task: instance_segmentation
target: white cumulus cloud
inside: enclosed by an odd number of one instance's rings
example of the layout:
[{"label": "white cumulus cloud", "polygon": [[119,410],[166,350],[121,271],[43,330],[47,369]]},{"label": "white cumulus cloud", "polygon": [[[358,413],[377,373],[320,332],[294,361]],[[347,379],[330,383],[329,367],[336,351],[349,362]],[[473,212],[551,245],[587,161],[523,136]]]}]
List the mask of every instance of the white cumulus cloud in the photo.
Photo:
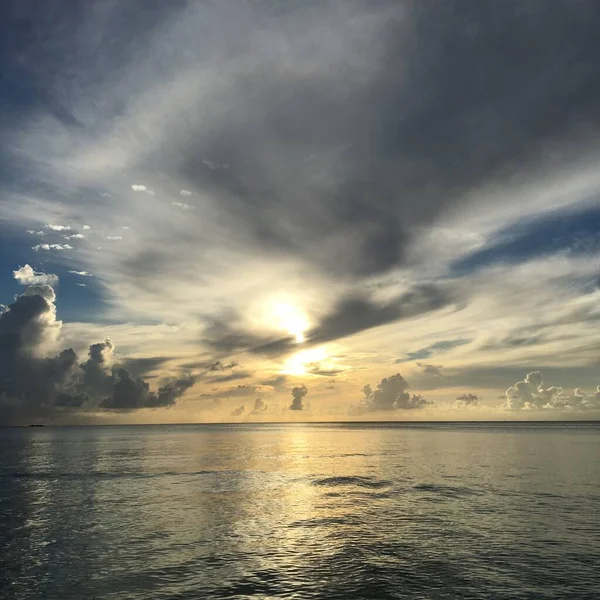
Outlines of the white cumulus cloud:
[{"label": "white cumulus cloud", "polygon": [[590,394],[585,393],[579,388],[575,388],[572,393],[565,392],[562,387],[556,386],[544,387],[541,371],[533,371],[526,376],[523,381],[517,382],[506,391],[506,402],[503,407],[508,410],[537,409],[587,410],[600,409],[600,385]]},{"label": "white cumulus cloud", "polygon": [[53,274],[47,274],[40,272],[36,272],[28,263],[13,272],[13,277],[23,285],[48,285],[52,286],[58,284],[58,276]]},{"label": "white cumulus cloud", "polygon": [[37,252],[41,250],[44,251],[57,251],[72,250],[73,248],[70,244],[39,244],[31,248]]}]

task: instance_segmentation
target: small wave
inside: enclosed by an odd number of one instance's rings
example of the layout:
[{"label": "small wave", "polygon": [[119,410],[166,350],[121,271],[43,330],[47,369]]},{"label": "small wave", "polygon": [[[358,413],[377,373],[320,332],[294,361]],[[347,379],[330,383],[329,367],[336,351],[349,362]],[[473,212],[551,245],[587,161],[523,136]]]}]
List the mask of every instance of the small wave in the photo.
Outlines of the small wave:
[{"label": "small wave", "polygon": [[423,483],[412,486],[413,491],[428,492],[446,497],[455,497],[475,495],[481,495],[480,491],[472,488],[457,486],[451,486],[439,484],[434,484]]},{"label": "small wave", "polygon": [[449,485],[445,485],[432,483],[419,483],[412,486],[413,490],[421,492],[431,492],[431,493],[453,498],[461,496],[479,496],[482,492],[473,488]]},{"label": "small wave", "polygon": [[129,472],[102,472],[98,471],[80,472],[61,472],[57,473],[49,472],[13,472],[0,474],[0,478],[23,479],[48,480],[69,479],[139,479],[163,477],[186,476],[203,475],[216,473],[219,471],[204,470],[206,471],[186,472],[181,472],[173,471],[149,473]]},{"label": "small wave", "polygon": [[379,489],[387,487],[391,485],[389,481],[376,479],[371,477],[355,476],[339,476],[337,477],[328,477],[315,480],[313,484],[317,486],[324,486],[328,487],[341,486],[354,486],[373,489]]},{"label": "small wave", "polygon": [[343,517],[330,517],[306,519],[293,522],[287,527],[292,528],[297,528],[301,527],[312,528],[319,527],[340,526],[356,524],[359,522],[357,518],[347,516]]}]

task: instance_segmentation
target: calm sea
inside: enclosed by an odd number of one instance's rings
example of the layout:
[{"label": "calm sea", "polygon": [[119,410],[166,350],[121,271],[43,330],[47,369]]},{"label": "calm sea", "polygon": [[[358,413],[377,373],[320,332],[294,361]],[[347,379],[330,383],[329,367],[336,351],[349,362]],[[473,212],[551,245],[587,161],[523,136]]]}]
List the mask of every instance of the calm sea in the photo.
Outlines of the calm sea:
[{"label": "calm sea", "polygon": [[600,424],[467,424],[429,425],[324,425],[146,426],[0,429],[0,599],[207,599],[211,598],[380,599],[600,599]]}]

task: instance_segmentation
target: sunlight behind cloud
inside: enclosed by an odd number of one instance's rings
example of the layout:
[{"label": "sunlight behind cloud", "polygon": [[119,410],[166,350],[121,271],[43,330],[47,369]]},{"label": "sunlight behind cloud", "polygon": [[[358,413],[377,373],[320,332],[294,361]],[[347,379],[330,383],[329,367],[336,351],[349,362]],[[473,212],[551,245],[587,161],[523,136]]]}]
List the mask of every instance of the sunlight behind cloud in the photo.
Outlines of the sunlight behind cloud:
[{"label": "sunlight behind cloud", "polygon": [[268,310],[269,319],[274,319],[277,328],[286,332],[295,337],[296,343],[304,343],[304,332],[309,328],[309,322],[307,317],[301,309],[290,303],[277,300],[270,303]]},{"label": "sunlight behind cloud", "polygon": [[300,351],[286,360],[282,373],[288,375],[294,375],[299,376],[309,374],[310,369],[315,363],[319,363],[327,359],[329,355],[325,346],[320,346],[322,347],[313,348]]}]

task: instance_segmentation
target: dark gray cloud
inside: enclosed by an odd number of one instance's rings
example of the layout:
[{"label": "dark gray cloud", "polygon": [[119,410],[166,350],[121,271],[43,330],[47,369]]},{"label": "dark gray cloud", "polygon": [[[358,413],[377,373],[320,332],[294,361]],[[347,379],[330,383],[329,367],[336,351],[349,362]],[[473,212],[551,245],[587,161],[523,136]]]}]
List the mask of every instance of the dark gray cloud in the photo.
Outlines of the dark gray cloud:
[{"label": "dark gray cloud", "polygon": [[156,370],[170,360],[170,358],[166,356],[153,356],[151,357],[123,358],[118,360],[118,366],[125,369],[135,376],[142,377]]},{"label": "dark gray cloud", "polygon": [[407,391],[409,387],[408,383],[399,373],[382,379],[375,390],[368,384],[364,386],[363,391],[364,398],[363,405],[367,410],[381,411],[400,410],[410,410],[421,409],[433,403],[420,395],[416,394],[411,394]]},{"label": "dark gray cloud", "polygon": [[110,395],[102,399],[100,407],[115,410],[134,410],[144,408],[153,408],[168,407],[174,405],[176,400],[189,388],[194,385],[195,379],[190,375],[172,380],[162,386],[155,392],[151,391],[148,383],[142,379],[134,376],[127,370],[118,367],[110,377],[112,388]]},{"label": "dark gray cloud", "polygon": [[124,369],[117,369],[112,384],[112,394],[102,400],[101,405],[103,408],[132,410],[147,407],[151,401],[151,394],[149,384],[143,380],[132,376],[129,372]]},{"label": "dark gray cloud", "polygon": [[45,357],[46,351],[57,339],[62,323],[56,320],[55,292],[49,285],[32,285],[0,314],[0,422],[7,424],[14,421],[25,421],[40,415],[50,416],[61,410],[74,409],[81,411],[94,407],[131,409],[172,405],[195,381],[189,376],[169,381],[155,392],[150,391],[149,384],[122,368],[111,370],[114,346],[110,339],[90,345],[87,360],[80,362],[74,350],[69,348],[52,357]]},{"label": "dark gray cloud", "polygon": [[197,360],[180,364],[179,363],[179,368],[185,370],[201,370],[208,374],[213,373],[227,371],[239,366],[241,366],[236,361],[224,362],[220,360],[216,360],[207,362],[206,360]]},{"label": "dark gray cloud", "polygon": [[232,369],[237,366],[239,366],[238,363],[233,361],[228,363],[224,363],[219,360],[209,363],[204,365],[205,370],[211,372],[220,371],[224,371]]},{"label": "dark gray cloud", "polygon": [[85,390],[95,395],[102,395],[110,393],[112,388],[111,371],[114,349],[114,345],[110,339],[106,338],[104,342],[93,344],[89,347],[88,360],[82,363],[80,366],[83,372],[83,386]]},{"label": "dark gray cloud", "polygon": [[[295,342],[295,338],[288,336],[277,338],[247,331],[240,323],[240,316],[230,313],[223,318],[207,318],[203,333],[202,343],[217,352],[226,355],[242,351],[248,351],[254,354],[269,356],[283,354],[291,349]],[[212,364],[222,364],[220,360]]]},{"label": "dark gray cloud", "polygon": [[[441,10],[434,2],[356,2],[287,4],[255,2],[235,11],[229,3],[170,4],[165,8],[134,2],[135,9],[115,3],[102,16],[103,59],[98,60],[98,36],[83,35],[98,28],[93,10],[75,20],[68,8],[53,10],[42,28],[37,10],[22,20],[11,13],[5,20],[4,83],[11,92],[3,95],[20,112],[47,110],[69,128],[88,127],[90,136],[123,125],[122,117],[138,98],[177,69],[202,64],[209,74],[218,73],[219,84],[179,113],[173,109],[169,123],[136,164],[137,171],[166,176],[191,192],[214,197],[222,213],[219,223],[243,245],[297,258],[335,278],[356,279],[402,264],[407,244],[476,189],[518,173],[543,160],[548,170],[596,138],[600,119],[600,86],[596,73],[600,50],[597,32],[600,19],[595,2],[560,3],[481,0],[477,3],[447,1]],[[122,258],[121,273],[137,285],[158,287],[157,271],[166,273],[187,260],[197,262],[197,254],[185,251],[199,240],[195,235],[158,229],[140,241],[139,251]],[[63,107],[89,104],[89,96],[96,100],[93,118]],[[131,85],[111,86],[117,65],[119,74],[131,72]],[[220,351],[253,344],[251,340],[221,340]],[[18,163],[24,161],[8,145],[0,149]],[[13,32],[36,31],[37,35]]]},{"label": "dark gray cloud", "polygon": [[194,377],[189,374],[185,376],[176,378],[172,378],[163,385],[159,387],[155,396],[155,401],[148,406],[158,407],[163,406],[172,406],[178,398],[182,396],[185,391],[194,385],[195,381]]},{"label": "dark gray cloud", "polygon": [[289,410],[296,411],[303,411],[304,407],[303,403],[304,399],[308,393],[308,389],[303,383],[301,386],[297,386],[292,389],[292,403],[289,407]]},{"label": "dark gray cloud", "polygon": [[419,316],[452,304],[458,300],[456,292],[447,286],[439,285],[424,285],[416,287],[393,300],[383,303],[378,303],[364,296],[358,295],[342,298],[329,314],[325,315],[314,329],[310,331],[306,337],[310,343],[320,343],[337,339],[392,322]]},{"label": "dark gray cloud", "polygon": [[466,406],[470,406],[477,405],[480,399],[477,395],[470,393],[465,393],[458,396],[456,400],[461,405]]},{"label": "dark gray cloud", "polygon": [[[469,3],[450,1],[441,9],[432,2],[382,3],[376,8],[361,2],[351,3],[346,11],[329,6],[283,11],[269,17],[270,31],[286,37],[285,67],[276,56],[253,51],[242,30],[233,50],[245,48],[247,68],[233,74],[226,95],[227,106],[237,108],[216,115],[206,136],[195,135],[193,130],[173,142],[172,169],[185,179],[188,189],[211,192],[235,222],[245,224],[245,233],[264,248],[301,257],[335,276],[359,276],[381,272],[402,262],[405,245],[415,234],[415,228],[432,222],[474,188],[518,170],[539,157],[542,148],[573,133],[574,127],[583,122],[594,131],[600,119],[600,85],[595,74],[600,48],[596,35],[599,18],[593,2],[580,2],[575,9],[559,3],[483,2]],[[324,43],[305,50],[303,33],[318,30],[319,24],[326,22],[346,53],[331,55]],[[337,251],[323,252],[322,240],[333,233],[354,240],[343,257]],[[372,18],[369,35],[358,35],[347,15],[359,22],[368,12]],[[252,24],[261,28],[269,8],[259,3]],[[217,170],[202,165],[205,157],[230,168]],[[306,68],[307,58],[325,68]]]}]

